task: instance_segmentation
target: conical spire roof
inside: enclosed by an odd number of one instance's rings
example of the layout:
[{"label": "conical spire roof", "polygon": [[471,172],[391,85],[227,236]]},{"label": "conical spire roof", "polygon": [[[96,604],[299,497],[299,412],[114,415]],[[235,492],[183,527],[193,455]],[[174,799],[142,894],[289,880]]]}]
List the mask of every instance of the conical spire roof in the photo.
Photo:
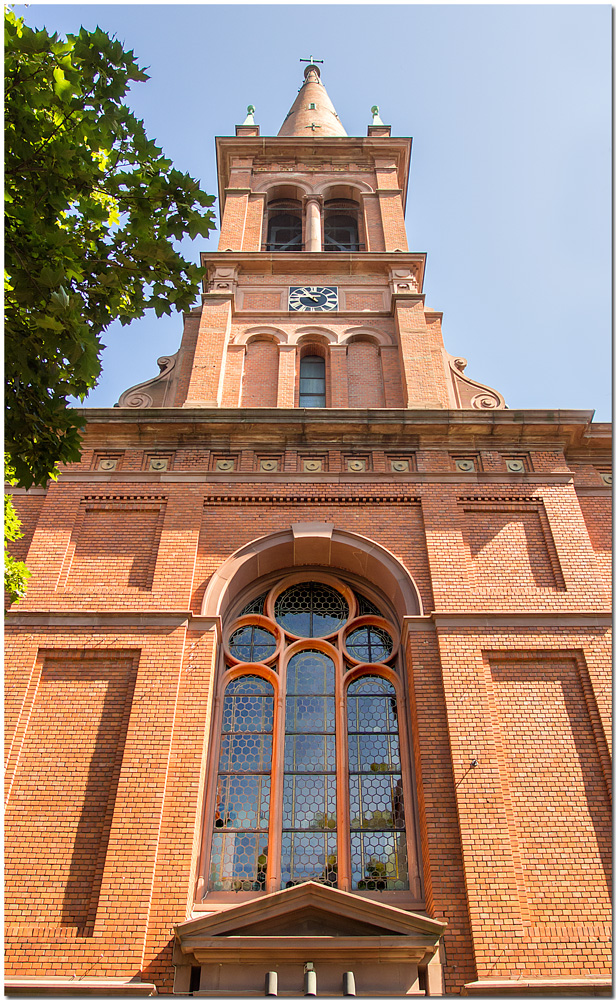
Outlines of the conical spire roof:
[{"label": "conical spire roof", "polygon": [[320,79],[320,72],[317,66],[311,63],[304,70],[304,83],[278,133],[279,137],[307,137],[312,135],[321,137],[346,136],[347,134]]}]

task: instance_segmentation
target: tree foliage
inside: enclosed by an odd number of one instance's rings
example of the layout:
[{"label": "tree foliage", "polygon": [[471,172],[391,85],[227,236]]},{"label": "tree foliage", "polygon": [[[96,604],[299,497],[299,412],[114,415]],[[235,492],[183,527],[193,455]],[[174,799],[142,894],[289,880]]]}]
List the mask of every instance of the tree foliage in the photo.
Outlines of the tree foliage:
[{"label": "tree foliage", "polygon": [[21,525],[15,509],[9,496],[5,494],[4,503],[5,548],[4,585],[11,603],[19,600],[25,593],[27,584],[27,579],[31,575],[24,562],[16,560],[7,550],[7,544],[22,537]]},{"label": "tree foliage", "polygon": [[96,383],[101,370],[101,334],[115,318],[125,325],[152,307],[158,315],[188,308],[195,299],[202,270],[184,260],[173,244],[184,236],[205,236],[213,227],[212,198],[201,191],[197,181],[175,169],[123,101],[131,83],[149,79],[129,51],[99,28],[62,39],[43,30],[32,30],[10,10],[5,13],[5,81],[6,305],[7,450],[20,487],[46,483],[58,462],[75,461],[79,455],[81,419],[69,406],[70,396],[82,400]]}]

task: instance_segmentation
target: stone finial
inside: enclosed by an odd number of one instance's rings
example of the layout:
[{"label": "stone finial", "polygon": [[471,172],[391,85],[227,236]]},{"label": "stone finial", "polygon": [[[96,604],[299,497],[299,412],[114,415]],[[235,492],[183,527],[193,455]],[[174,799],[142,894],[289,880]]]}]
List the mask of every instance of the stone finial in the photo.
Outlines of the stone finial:
[{"label": "stone finial", "polygon": [[391,134],[391,126],[385,125],[380,117],[380,110],[378,105],[372,105],[371,112],[373,117],[371,123],[368,127],[367,133],[369,137],[389,137]]},{"label": "stone finial", "polygon": [[260,129],[259,125],[256,125],[254,121],[255,106],[250,103],[247,107],[247,115],[242,125],[236,125],[235,130],[237,137],[258,137]]}]

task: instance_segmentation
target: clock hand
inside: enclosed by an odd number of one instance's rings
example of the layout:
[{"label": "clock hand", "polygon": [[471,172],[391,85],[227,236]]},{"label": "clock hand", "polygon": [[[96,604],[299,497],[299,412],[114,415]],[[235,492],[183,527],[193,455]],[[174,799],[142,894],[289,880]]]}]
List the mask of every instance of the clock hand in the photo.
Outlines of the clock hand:
[{"label": "clock hand", "polygon": [[311,299],[316,302],[320,301],[319,300],[318,296],[310,295],[305,296]]}]

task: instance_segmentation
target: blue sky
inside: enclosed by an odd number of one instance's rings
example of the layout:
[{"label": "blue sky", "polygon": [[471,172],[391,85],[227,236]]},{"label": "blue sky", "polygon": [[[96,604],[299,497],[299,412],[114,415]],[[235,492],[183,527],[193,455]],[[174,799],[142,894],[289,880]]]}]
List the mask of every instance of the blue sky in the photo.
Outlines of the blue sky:
[{"label": "blue sky", "polygon": [[[214,135],[231,135],[252,102],[262,135],[276,135],[302,81],[301,57],[323,58],[322,79],[348,134],[365,136],[375,102],[395,135],[414,136],[406,220],[410,250],[427,252],[426,304],[442,311],[445,348],[468,359],[467,375],[501,390],[509,407],[596,409],[596,421],[610,419],[611,317],[611,6],[607,5],[495,5],[375,4],[291,5],[196,4],[82,5],[33,4],[15,7],[30,25],[65,33],[98,25],[132,49],[151,80],[134,86],[128,102],[177,167],[191,173],[208,193],[217,195]],[[114,324],[107,333],[103,376],[86,405],[112,406],[125,388],[157,374],[156,358],[178,350],[182,329],[181,315],[159,319],[153,314],[124,328]],[[183,241],[184,254],[197,261],[200,250],[217,248],[217,232],[209,240]]]}]

